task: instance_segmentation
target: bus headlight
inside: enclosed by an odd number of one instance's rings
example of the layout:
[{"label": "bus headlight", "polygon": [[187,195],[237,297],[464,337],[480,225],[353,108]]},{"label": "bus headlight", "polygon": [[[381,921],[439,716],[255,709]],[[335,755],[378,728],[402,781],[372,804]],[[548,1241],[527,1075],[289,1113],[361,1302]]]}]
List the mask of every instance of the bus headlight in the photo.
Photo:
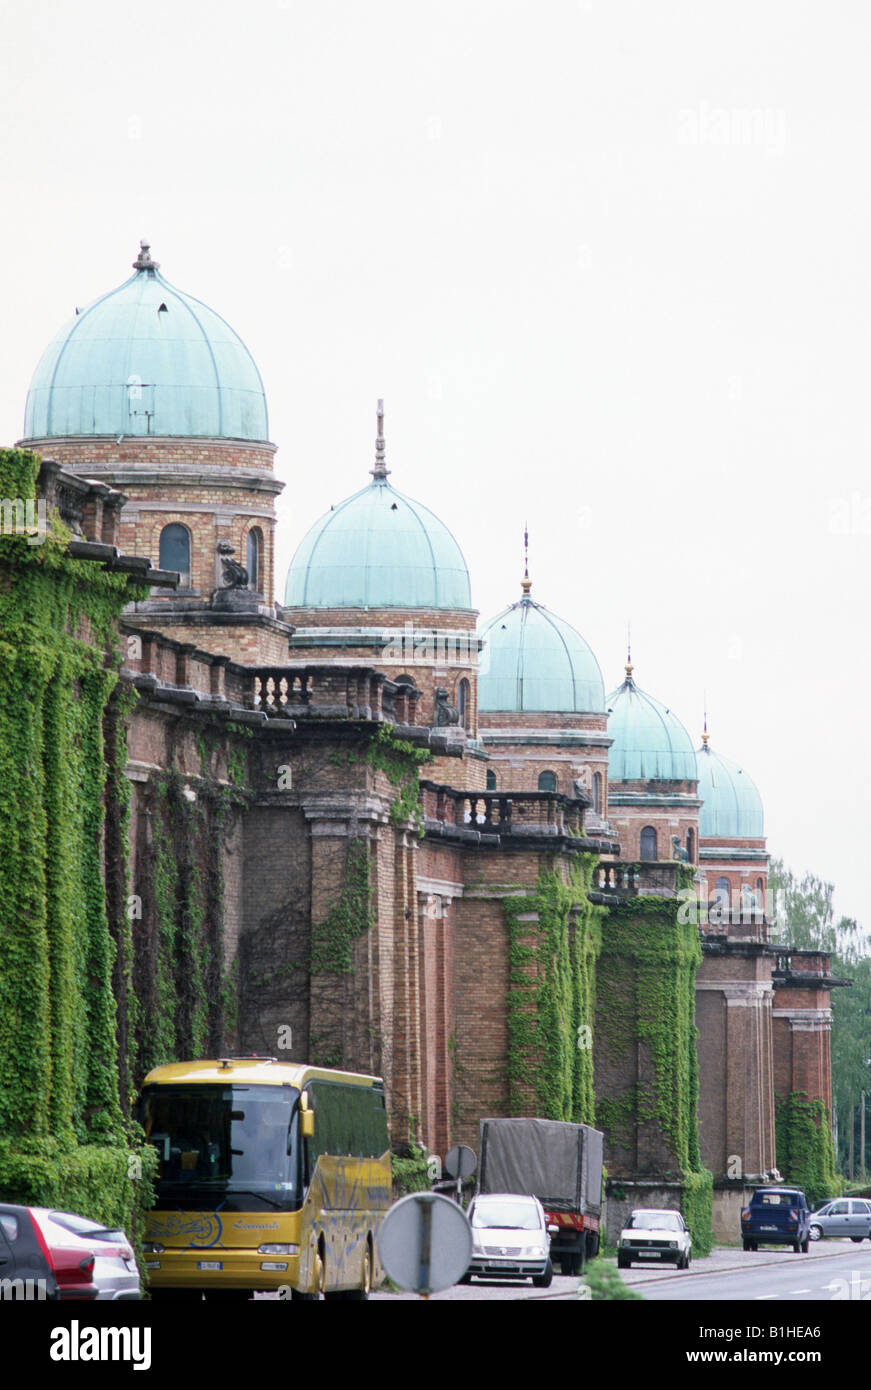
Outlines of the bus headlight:
[{"label": "bus headlight", "polygon": [[262,1244],[258,1249],[258,1253],[266,1255],[290,1255],[295,1256],[299,1254],[299,1244]]}]

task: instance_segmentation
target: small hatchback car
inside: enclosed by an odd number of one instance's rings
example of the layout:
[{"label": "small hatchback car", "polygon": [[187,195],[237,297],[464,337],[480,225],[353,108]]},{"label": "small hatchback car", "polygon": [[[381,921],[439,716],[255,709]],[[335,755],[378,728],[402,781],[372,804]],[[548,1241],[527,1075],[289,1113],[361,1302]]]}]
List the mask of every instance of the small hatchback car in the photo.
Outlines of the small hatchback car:
[{"label": "small hatchback car", "polygon": [[517,1279],[531,1277],[535,1287],[547,1287],[552,1283],[553,1270],[550,1254],[550,1233],[543,1208],[536,1197],[512,1194],[481,1194],[474,1198],[467,1213],[472,1229],[473,1243],[471,1264],[462,1282],[469,1282],[473,1275],[494,1279]]},{"label": "small hatchback car", "polygon": [[677,1269],[688,1269],[691,1262],[691,1238],[681,1213],[673,1210],[638,1209],[632,1212],[625,1228],[621,1231],[618,1247],[618,1268],[628,1268],[632,1263],[673,1262]]}]

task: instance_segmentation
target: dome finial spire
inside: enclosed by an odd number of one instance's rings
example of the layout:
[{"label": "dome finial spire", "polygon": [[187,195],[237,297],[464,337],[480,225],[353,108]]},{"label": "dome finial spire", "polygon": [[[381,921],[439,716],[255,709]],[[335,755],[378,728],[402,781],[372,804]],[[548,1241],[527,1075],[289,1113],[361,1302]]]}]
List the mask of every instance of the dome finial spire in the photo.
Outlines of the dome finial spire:
[{"label": "dome finial spire", "polygon": [[528,567],[528,524],[525,522],[524,533],[524,576],[521,586],[524,598],[528,598],[531,590],[531,582],[529,578]]},{"label": "dome finial spire", "polygon": [[386,466],[385,457],[384,420],[384,400],[379,398],[377,404],[377,428],[375,466],[370,472],[376,481],[385,479],[390,471]]},{"label": "dome finial spire", "polygon": [[703,725],[702,742],[703,748],[708,749],[709,737],[707,726],[707,724],[706,691],[704,697],[704,714]]},{"label": "dome finial spire", "polygon": [[150,243],[146,240],[140,240],[140,251],[138,257],[132,264],[134,269],[138,271],[147,271],[153,274],[159,267],[159,263],[153,260],[150,254]]},{"label": "dome finial spire", "polygon": [[627,661],[625,667],[625,671],[627,679],[631,679],[634,669],[631,656],[631,622],[627,622]]}]

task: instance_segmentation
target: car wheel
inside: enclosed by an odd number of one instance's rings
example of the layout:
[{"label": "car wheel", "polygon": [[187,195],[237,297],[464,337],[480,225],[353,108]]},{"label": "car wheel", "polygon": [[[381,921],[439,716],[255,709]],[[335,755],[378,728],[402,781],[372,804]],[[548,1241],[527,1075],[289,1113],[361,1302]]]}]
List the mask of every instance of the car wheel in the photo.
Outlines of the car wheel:
[{"label": "car wheel", "polygon": [[549,1257],[544,1273],[539,1276],[534,1276],[532,1282],[535,1287],[547,1288],[551,1285],[553,1277],[553,1264]]},{"label": "car wheel", "polygon": [[685,1268],[689,1269],[691,1264],[692,1258],[691,1251],[687,1250],[685,1258]]},{"label": "car wheel", "polygon": [[850,1238],[853,1243],[861,1243],[862,1237],[854,1236]]},{"label": "car wheel", "polygon": [[809,1228],[808,1236],[810,1241],[817,1241],[823,1238],[823,1231],[820,1225],[815,1223],[812,1223]]}]

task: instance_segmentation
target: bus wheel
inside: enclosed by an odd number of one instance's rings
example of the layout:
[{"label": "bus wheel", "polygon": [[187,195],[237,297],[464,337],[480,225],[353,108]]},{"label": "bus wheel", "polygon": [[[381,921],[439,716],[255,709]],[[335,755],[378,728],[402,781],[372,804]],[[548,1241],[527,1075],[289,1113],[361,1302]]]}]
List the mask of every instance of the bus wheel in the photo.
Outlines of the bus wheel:
[{"label": "bus wheel", "polygon": [[367,1240],[364,1257],[362,1272],[362,1282],[360,1288],[348,1291],[345,1296],[347,1300],[356,1301],[367,1300],[370,1294],[372,1281],[372,1249]]}]

